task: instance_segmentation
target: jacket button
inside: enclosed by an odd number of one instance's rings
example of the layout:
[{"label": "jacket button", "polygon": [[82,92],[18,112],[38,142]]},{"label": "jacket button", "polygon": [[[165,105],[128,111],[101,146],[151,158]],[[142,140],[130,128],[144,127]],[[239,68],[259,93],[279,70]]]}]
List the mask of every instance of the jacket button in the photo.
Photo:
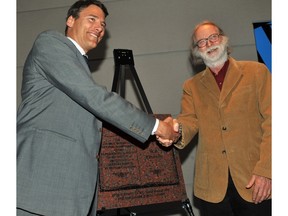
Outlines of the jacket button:
[{"label": "jacket button", "polygon": [[223,125],[222,130],[227,130],[226,126],[224,126]]},{"label": "jacket button", "polygon": [[222,154],[226,154],[226,150],[224,150],[223,149]]}]

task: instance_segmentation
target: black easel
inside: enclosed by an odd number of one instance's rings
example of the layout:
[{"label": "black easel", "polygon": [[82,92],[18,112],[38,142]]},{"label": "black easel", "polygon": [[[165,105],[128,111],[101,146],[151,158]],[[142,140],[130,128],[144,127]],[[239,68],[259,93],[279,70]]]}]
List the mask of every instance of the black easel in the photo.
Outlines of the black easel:
[{"label": "black easel", "polygon": [[[114,55],[115,68],[115,72],[112,87],[112,91],[115,92],[120,89],[119,95],[125,98],[125,82],[126,68],[129,67],[131,74],[135,81],[139,91],[141,97],[145,106],[146,112],[150,114],[152,114],[153,113],[140,81],[134,66],[134,62],[132,50],[122,49],[114,49],[113,53]],[[119,79],[120,81],[120,87],[119,84]]]},{"label": "black easel", "polygon": [[[135,81],[141,97],[145,106],[146,112],[150,114],[153,114],[152,110],[149,103],[143,88],[134,66],[134,62],[132,50],[124,49],[114,49],[113,53],[114,57],[115,67],[115,72],[112,85],[112,90],[113,92],[117,92],[119,93],[121,97],[125,98],[125,84],[126,72],[126,68],[129,67],[130,71],[131,74]],[[193,212],[191,204],[189,199],[187,198],[186,200],[182,201],[182,208],[184,208],[189,216],[195,216]],[[138,215],[134,212],[132,212],[127,208],[123,209],[129,213],[122,216],[134,216]],[[117,214],[117,216],[121,216],[121,214],[121,210],[119,207],[117,210],[116,208]],[[99,211],[98,211],[96,216],[100,216],[103,212]]]}]

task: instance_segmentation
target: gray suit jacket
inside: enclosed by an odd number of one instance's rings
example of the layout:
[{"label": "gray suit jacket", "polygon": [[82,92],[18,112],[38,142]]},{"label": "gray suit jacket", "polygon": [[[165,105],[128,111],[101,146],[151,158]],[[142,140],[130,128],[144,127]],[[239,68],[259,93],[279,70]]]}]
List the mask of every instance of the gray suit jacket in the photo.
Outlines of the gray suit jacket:
[{"label": "gray suit jacket", "polygon": [[84,58],[71,41],[61,34],[53,31],[47,31],[40,34],[36,40],[28,56],[24,67],[22,89],[22,102],[17,113],[17,207],[40,214],[58,216],[76,216],[87,215],[91,204],[97,182],[97,175],[98,163],[96,157],[101,141],[101,134],[102,120],[107,121],[143,143],[148,139],[155,123],[155,118],[146,114],[116,94],[107,91],[105,87],[99,85],[94,82]]}]

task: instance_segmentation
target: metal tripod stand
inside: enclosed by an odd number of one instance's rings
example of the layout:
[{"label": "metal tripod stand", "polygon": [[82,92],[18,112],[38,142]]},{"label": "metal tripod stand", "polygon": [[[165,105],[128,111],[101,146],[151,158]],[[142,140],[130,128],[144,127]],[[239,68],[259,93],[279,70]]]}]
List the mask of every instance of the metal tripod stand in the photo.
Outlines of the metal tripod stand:
[{"label": "metal tripod stand", "polygon": [[[153,113],[141,83],[134,66],[134,62],[132,50],[120,49],[114,49],[113,53],[114,55],[115,68],[115,72],[112,85],[112,91],[117,92],[117,90],[120,90],[119,94],[124,98],[125,98],[125,81],[126,67],[129,67],[131,74],[135,81],[141,97],[142,99],[147,113],[151,114]],[[119,82],[120,79],[120,84]]]},{"label": "metal tripod stand", "polygon": [[[121,97],[125,98],[125,84],[126,72],[127,66],[130,70],[130,72],[133,78],[136,83],[140,96],[145,107],[147,113],[152,114],[153,114],[152,110],[149,103],[143,88],[134,66],[134,62],[132,50],[124,49],[114,49],[113,53],[114,55],[115,68],[115,72],[112,85],[112,90],[113,92],[117,92],[119,93]],[[191,204],[189,199],[185,199],[187,200],[182,201],[182,208],[186,210],[186,213],[190,216],[195,216],[193,212]],[[138,215],[134,212],[131,212],[128,208],[123,209],[128,212],[129,216],[135,216]],[[122,209],[117,209],[117,216],[121,216],[120,210]],[[101,212],[98,212],[96,216],[101,215]],[[126,213],[125,216],[128,216]]]}]

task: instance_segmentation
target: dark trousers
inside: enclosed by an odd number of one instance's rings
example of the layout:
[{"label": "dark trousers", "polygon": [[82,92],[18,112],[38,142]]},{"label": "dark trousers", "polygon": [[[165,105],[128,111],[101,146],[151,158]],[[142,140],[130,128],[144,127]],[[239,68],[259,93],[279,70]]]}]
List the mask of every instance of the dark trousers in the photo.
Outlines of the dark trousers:
[{"label": "dark trousers", "polygon": [[272,214],[271,204],[271,200],[266,200],[258,204],[251,203],[244,200],[238,193],[235,186],[229,173],[229,179],[227,191],[224,200],[219,203],[212,203],[199,199],[197,201],[199,205],[201,216],[271,216]]}]

